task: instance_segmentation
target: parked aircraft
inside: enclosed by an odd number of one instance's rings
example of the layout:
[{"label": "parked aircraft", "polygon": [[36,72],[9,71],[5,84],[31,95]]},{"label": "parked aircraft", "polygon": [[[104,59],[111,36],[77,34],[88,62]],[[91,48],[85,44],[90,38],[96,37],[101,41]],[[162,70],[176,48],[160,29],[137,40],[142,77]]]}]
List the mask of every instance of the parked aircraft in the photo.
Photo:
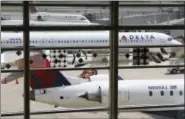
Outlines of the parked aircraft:
[{"label": "parked aircraft", "polygon": [[[47,26],[45,25],[50,26],[81,26],[96,25],[100,25],[96,23],[86,22],[60,22],[46,21],[38,21],[30,20],[30,25],[33,26]],[[23,20],[9,20],[3,19],[2,21],[1,19],[1,23],[2,27],[4,25],[23,25]]]},{"label": "parked aircraft", "polygon": [[[30,32],[30,46],[33,47],[54,47],[52,46],[59,47],[81,47],[88,46],[90,47],[109,46],[109,31],[72,31],[68,32]],[[119,39],[118,37],[119,42],[119,46],[136,45],[136,46],[141,45],[171,45],[169,44],[176,45],[180,45],[181,43],[170,36],[162,33],[152,32],[119,32]],[[1,32],[1,44],[2,44],[1,48],[14,47],[22,47],[23,45],[23,33],[21,32]]]},{"label": "parked aircraft", "polygon": [[30,16],[32,20],[41,21],[53,21],[68,22],[77,22],[86,23],[90,23],[90,22],[84,15],[76,13],[59,13],[43,12],[39,12],[35,6],[30,6],[30,11],[31,15],[30,13],[31,16]]},{"label": "parked aircraft", "polygon": [[[65,32],[30,32],[30,46],[33,47],[52,47],[54,46],[59,48],[62,47],[83,47],[85,46],[90,47],[109,46],[109,31],[75,31],[67,32],[69,31]],[[119,46],[136,45],[165,45],[171,45],[169,44],[176,45],[180,45],[181,43],[174,39],[170,36],[162,33],[152,32],[119,32],[119,39],[118,37],[119,42]],[[23,36],[22,32],[1,32],[1,42],[2,54],[3,52],[3,48],[19,47],[23,47]],[[157,55],[152,55],[154,61],[161,60],[164,61],[163,57],[161,56],[159,52],[165,53],[164,52],[164,48],[162,48],[157,51],[152,49],[150,52],[157,52]],[[16,54],[19,55],[21,51],[16,51]],[[156,57],[160,57],[157,60],[156,59]]]},{"label": "parked aircraft", "polygon": [[[30,81],[30,85],[32,89],[30,92],[30,100],[50,104],[56,106],[54,107],[61,106],[71,108],[78,108],[78,109],[90,107],[92,108],[101,107],[108,107],[108,98],[109,84],[108,82],[109,78],[108,74],[95,75],[90,77],[89,80],[84,80],[63,75],[60,71],[32,71]],[[171,80],[167,79],[145,80],[126,80],[118,75],[118,100],[119,108],[128,107],[145,107],[150,106],[150,108],[141,108],[140,111],[142,112],[160,115],[161,116],[176,116],[177,112],[182,118],[184,110],[184,79],[175,79]],[[166,105],[180,105],[182,106],[170,107],[154,108],[155,106]]]}]

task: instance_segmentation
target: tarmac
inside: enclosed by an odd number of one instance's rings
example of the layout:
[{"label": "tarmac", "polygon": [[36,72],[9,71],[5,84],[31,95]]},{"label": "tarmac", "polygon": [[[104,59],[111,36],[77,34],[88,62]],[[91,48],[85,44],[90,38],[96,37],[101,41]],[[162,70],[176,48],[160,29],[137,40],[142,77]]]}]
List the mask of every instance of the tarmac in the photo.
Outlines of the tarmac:
[{"label": "tarmac", "polygon": [[[24,91],[23,90],[23,78],[18,79],[18,84],[16,84],[16,81],[9,82],[6,84],[1,84],[1,113],[14,112],[19,112],[24,110],[24,101],[22,95]],[[172,79],[176,80],[179,78],[184,78],[184,74],[178,74],[170,75],[166,74],[167,69],[165,68],[150,68],[146,69],[120,69],[119,71],[119,75],[123,77],[125,80],[142,79],[150,80],[151,79],[159,79],[163,80],[168,79]],[[92,113],[88,112],[90,113],[71,113],[55,114],[35,115],[31,115],[31,118],[48,118],[57,119],[76,118],[108,118],[108,116],[107,112],[102,112]],[[162,117],[153,116],[155,115],[150,115],[139,112],[123,112],[119,113],[119,118],[124,119],[159,119]],[[67,109],[62,107],[54,108],[54,106],[42,103],[31,101],[30,102],[30,111],[39,111],[50,110]],[[79,74],[83,71],[63,71],[61,72],[65,74],[63,75],[69,75],[75,77],[79,76]],[[108,73],[108,70],[98,70],[98,74],[103,74]],[[2,117],[5,118],[23,118],[23,116],[15,116],[13,117]],[[1,80],[8,74],[2,74],[1,76]]]},{"label": "tarmac", "polygon": [[[16,81],[9,82],[6,84],[1,84],[1,113],[14,112],[19,112],[24,110],[24,101],[22,95],[24,91],[23,90],[23,82],[24,84],[23,78],[19,78],[18,81],[19,84],[16,84]],[[167,69],[165,68],[149,68],[145,69],[120,69],[119,71],[119,75],[123,77],[125,80],[142,79],[150,80],[151,79],[159,79],[163,80],[168,79],[173,79],[175,80],[179,78],[184,78],[184,74],[176,74],[172,75],[166,74]],[[50,119],[48,118],[55,119],[72,119],[77,118],[75,119],[82,118],[86,119],[89,118],[108,118],[108,116],[107,112],[98,112],[96,113],[75,113],[55,114],[34,115],[31,115],[31,118],[45,118]],[[118,118],[123,119],[164,119],[163,117],[153,116],[155,115],[150,115],[139,112],[123,112],[119,114]],[[30,102],[30,111],[39,111],[50,110],[67,109],[63,107],[54,108],[54,106],[42,103],[31,101]],[[144,13],[140,10],[131,8],[130,9],[126,9],[120,10],[121,14],[125,13],[124,17],[125,16],[133,14],[134,15],[137,13]],[[82,71],[62,71],[65,75],[69,75],[75,77],[75,76],[79,76]],[[84,10],[80,10],[78,11],[83,12],[86,10],[86,12],[104,12],[102,13],[108,12],[107,9],[101,10],[103,11],[91,9],[85,10],[88,8],[84,8]],[[9,13],[10,17],[14,19],[22,19],[22,17],[20,13]],[[0,117],[3,119],[12,118],[10,119],[14,118],[19,119],[24,117],[22,116],[15,116],[13,117]],[[101,74],[109,73],[109,71],[107,70],[98,70],[98,73]],[[149,10],[146,10],[150,13],[157,13],[155,12],[159,9],[153,9]],[[7,74],[2,73],[1,76],[1,80],[3,80]],[[68,8],[64,11],[71,11],[72,10]],[[107,18],[108,14],[103,14],[104,18],[106,16]],[[59,11],[63,11],[65,10],[61,9]],[[165,62],[166,65],[169,62]],[[8,11],[6,12],[10,12],[12,11]]]}]

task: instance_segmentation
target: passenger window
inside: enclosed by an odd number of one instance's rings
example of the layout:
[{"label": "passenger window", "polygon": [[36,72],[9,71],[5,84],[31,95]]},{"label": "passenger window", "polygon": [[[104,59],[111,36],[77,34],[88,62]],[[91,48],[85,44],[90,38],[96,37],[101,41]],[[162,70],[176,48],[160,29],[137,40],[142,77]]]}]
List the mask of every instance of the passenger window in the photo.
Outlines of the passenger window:
[{"label": "passenger window", "polygon": [[170,95],[173,96],[173,91],[170,91]]},{"label": "passenger window", "polygon": [[149,96],[152,96],[153,95],[152,91],[149,91]]},{"label": "passenger window", "polygon": [[179,95],[182,96],[183,94],[183,92],[181,91],[179,91]]},{"label": "passenger window", "polygon": [[161,96],[164,96],[164,91],[162,91],[160,92]]},{"label": "passenger window", "polygon": [[86,19],[82,17],[81,19],[80,17],[80,20],[84,20]]}]

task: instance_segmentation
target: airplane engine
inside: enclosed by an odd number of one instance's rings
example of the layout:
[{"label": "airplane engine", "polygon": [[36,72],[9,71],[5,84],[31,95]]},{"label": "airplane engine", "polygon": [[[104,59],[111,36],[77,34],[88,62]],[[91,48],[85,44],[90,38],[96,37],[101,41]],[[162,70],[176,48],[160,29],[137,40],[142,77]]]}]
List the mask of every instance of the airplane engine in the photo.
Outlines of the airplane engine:
[{"label": "airplane engine", "polygon": [[157,63],[161,63],[161,60],[157,57],[153,55],[151,55],[151,59],[155,62]]},{"label": "airplane engine", "polygon": [[85,93],[85,94],[78,96],[81,98],[83,98],[89,101],[93,101],[97,102],[102,103],[102,93],[100,85],[98,88],[92,91],[88,92]]},{"label": "airplane engine", "polygon": [[164,54],[168,54],[168,52],[164,49],[166,48],[160,48],[161,52]]},{"label": "airplane engine", "polygon": [[166,58],[165,59],[163,55],[169,55],[170,49],[168,48],[150,48],[150,54],[151,52],[150,56],[151,60],[152,60],[156,63],[160,63],[165,61],[169,59],[167,58],[171,58],[170,57]]}]

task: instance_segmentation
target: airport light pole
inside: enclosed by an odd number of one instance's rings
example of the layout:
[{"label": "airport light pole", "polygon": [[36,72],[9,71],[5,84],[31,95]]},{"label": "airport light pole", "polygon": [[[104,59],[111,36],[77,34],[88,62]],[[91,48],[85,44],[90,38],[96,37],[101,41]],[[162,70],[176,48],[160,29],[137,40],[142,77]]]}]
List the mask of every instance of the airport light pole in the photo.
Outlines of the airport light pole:
[{"label": "airport light pole", "polygon": [[30,42],[29,35],[29,1],[23,1],[23,30],[24,46],[24,119],[30,119],[30,107],[29,92],[29,80],[30,76],[29,75],[30,71],[29,62],[29,51],[30,53],[29,44],[29,40]]},{"label": "airport light pole", "polygon": [[118,25],[119,21],[118,17],[119,13],[119,2],[117,1],[111,1],[110,4],[110,10],[111,22],[111,26],[112,30],[110,32],[110,68],[109,72],[110,76],[109,81],[109,119],[117,119],[118,117]]}]

